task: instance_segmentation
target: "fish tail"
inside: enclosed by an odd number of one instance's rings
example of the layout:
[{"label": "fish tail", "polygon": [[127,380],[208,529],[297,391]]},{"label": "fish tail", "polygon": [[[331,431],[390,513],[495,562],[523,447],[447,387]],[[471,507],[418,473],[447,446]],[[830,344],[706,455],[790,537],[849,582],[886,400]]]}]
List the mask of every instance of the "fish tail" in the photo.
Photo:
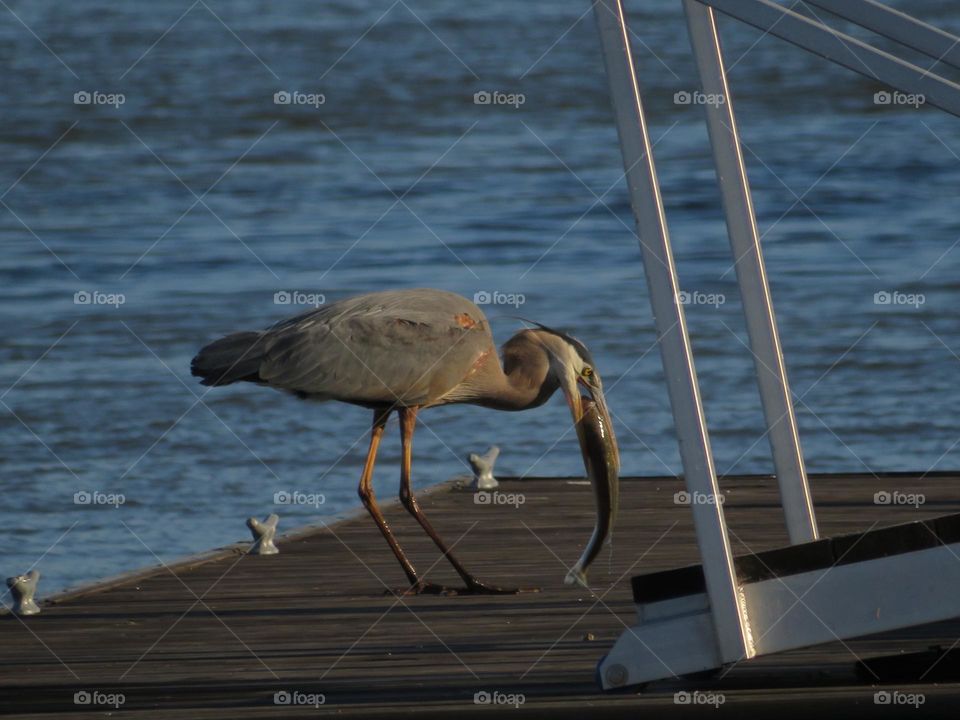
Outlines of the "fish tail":
[{"label": "fish tail", "polygon": [[579,561],[567,574],[564,580],[564,584],[570,586],[577,585],[589,590],[586,573]]}]

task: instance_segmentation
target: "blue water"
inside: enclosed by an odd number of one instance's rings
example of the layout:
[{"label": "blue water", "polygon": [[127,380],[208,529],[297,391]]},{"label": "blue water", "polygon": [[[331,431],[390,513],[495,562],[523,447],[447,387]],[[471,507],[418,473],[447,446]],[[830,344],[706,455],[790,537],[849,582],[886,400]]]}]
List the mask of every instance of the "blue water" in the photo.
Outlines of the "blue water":
[{"label": "blue water", "polygon": [[[523,294],[523,306],[487,306],[501,343],[519,326],[513,313],[569,329],[590,345],[606,382],[627,474],[677,473],[679,461],[593,22],[584,3],[290,2],[10,1],[0,13],[0,242],[0,420],[5,576],[38,563],[47,591],[244,538],[243,519],[280,509],[285,529],[350,510],[365,449],[368,411],[339,405],[312,405],[253,386],[204,391],[188,374],[189,360],[199,346],[223,332],[260,327],[300,310],[273,302],[279,291],[322,294],[327,302],[384,287],[436,286],[472,296],[480,291]],[[758,215],[806,455],[810,471],[922,470],[960,465],[955,407],[960,396],[959,249],[960,134],[956,120],[934,109],[873,104],[879,85],[727,21],[722,26]],[[696,87],[679,3],[631,3],[635,46],[682,285],[690,292],[723,296],[723,304],[689,306],[688,313],[718,469],[723,472],[767,472],[771,466],[700,107],[674,103],[674,93]],[[573,435],[555,444],[570,420],[560,397],[537,411],[506,415],[467,406],[428,411],[417,435],[414,474],[421,487],[464,472],[464,454],[498,443],[501,474],[576,474],[582,471]],[[375,480],[381,497],[395,494],[399,442],[393,421]],[[960,12],[931,1],[908,4],[922,18],[958,32]],[[275,507],[272,495],[282,490],[324,494],[322,507]],[[120,508],[73,503],[82,491],[125,495]],[[123,93],[123,105],[74,104],[75,92]],[[477,91],[523,94],[523,105],[476,105]],[[324,94],[323,105],[276,105],[279,91]],[[121,305],[74,304],[77,292],[124,295]],[[923,295],[923,304],[875,304],[875,292]]]}]

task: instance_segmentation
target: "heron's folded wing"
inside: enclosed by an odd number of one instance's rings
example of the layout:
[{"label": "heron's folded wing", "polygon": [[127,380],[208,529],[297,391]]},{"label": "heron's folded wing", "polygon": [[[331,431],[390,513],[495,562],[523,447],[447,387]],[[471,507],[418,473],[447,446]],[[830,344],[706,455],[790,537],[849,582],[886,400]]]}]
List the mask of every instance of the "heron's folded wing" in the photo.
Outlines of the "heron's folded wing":
[{"label": "heron's folded wing", "polygon": [[335,399],[375,403],[421,404],[438,397],[461,381],[483,349],[492,342],[485,320],[466,327],[449,313],[426,310],[380,308],[376,311],[324,313],[323,309],[304,315],[271,329],[269,346],[260,368],[260,376],[268,385]]}]

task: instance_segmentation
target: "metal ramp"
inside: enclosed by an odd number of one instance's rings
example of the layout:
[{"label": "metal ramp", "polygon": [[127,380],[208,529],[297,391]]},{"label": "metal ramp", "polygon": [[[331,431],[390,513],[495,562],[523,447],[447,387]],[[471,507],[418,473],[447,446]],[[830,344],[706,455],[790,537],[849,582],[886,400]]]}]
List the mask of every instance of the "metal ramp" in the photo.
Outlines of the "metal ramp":
[{"label": "metal ramp", "polygon": [[[703,94],[724,96],[724,103],[703,104],[714,157],[767,430],[791,546],[735,558],[730,549],[722,503],[708,501],[720,495],[672,251],[622,0],[593,0],[594,7],[628,184],[688,493],[709,500],[691,504],[702,564],[632,578],[638,623],[623,633],[597,670],[604,689],[614,689],[716,668],[764,654],[960,617],[960,514],[829,539],[819,539],[791,398],[717,25],[716,10],[904,93],[923,94],[925,102],[960,117],[960,84],[769,0],[682,0]],[[807,0],[807,5],[822,9],[940,62],[960,68],[960,39],[873,0]]]}]

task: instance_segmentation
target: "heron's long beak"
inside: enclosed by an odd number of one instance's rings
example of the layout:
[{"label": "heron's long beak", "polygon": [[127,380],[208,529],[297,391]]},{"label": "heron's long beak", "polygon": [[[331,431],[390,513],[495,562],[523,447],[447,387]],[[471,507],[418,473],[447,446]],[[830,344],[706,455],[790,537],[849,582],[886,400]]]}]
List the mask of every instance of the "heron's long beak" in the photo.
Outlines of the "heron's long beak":
[{"label": "heron's long beak", "polygon": [[564,377],[561,383],[561,387],[570,408],[585,464],[585,466],[589,458],[583,427],[580,421],[584,413],[584,408],[580,388],[582,387],[594,402],[603,424],[609,431],[616,455],[619,461],[619,453],[616,439],[613,433],[613,423],[602,390],[590,386],[584,380],[577,378]]}]

